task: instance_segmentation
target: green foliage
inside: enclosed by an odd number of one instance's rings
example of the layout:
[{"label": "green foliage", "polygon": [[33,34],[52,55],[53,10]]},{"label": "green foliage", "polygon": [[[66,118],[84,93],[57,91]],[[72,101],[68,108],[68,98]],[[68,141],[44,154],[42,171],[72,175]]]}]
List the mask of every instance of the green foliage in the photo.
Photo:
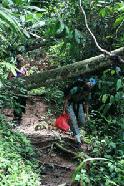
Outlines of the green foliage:
[{"label": "green foliage", "polygon": [[[84,137],[84,141],[86,141],[91,147],[90,156],[94,158],[94,159],[98,157],[101,158],[106,158],[107,160],[106,162],[102,161],[91,162],[87,164],[88,163],[81,162],[74,175],[74,180],[83,183],[84,186],[89,184],[95,186],[99,185],[101,186],[105,185],[106,186],[112,186],[116,185],[123,186],[124,172],[123,173],[124,168],[124,121],[123,117],[124,113],[124,89],[123,91],[124,85],[124,81],[123,76],[118,74],[115,69],[109,69],[104,71],[102,76],[99,78],[98,87],[94,91],[93,97],[97,99],[94,102],[98,104],[90,114],[90,118],[86,126],[86,133]],[[123,67],[122,70],[123,72]]]},{"label": "green foliage", "polygon": [[[124,89],[124,81],[123,76],[119,76],[117,72],[114,70],[110,69],[105,71],[99,83],[99,91],[100,89],[99,95],[101,99],[100,99],[103,104],[101,104],[100,111],[104,114],[111,113],[108,111],[112,110],[114,116],[118,115],[118,114],[122,115],[124,112],[124,107],[123,109],[124,103],[124,98],[123,100],[124,93],[123,95]],[[123,72],[123,67],[122,70]]]},{"label": "green foliage", "polygon": [[42,87],[38,89],[35,89],[31,90],[30,94],[37,95],[45,96],[44,97],[45,101],[49,104],[49,108],[51,104],[52,106],[53,107],[54,107],[54,111],[52,107],[52,110],[51,111],[55,113],[53,114],[60,114],[62,110],[63,100],[63,91],[60,90],[60,85],[51,85],[48,87]]},{"label": "green foliage", "polygon": [[33,185],[37,186],[40,185],[39,175],[38,173],[39,169],[38,168],[38,164],[36,160],[36,155],[31,145],[29,140],[22,134],[15,132],[12,131],[10,127],[6,122],[4,118],[0,114],[0,186],[4,186],[2,185],[8,186],[12,185],[25,186]]},{"label": "green foliage", "polygon": [[[46,13],[46,18],[47,16],[51,17],[47,21],[47,26],[45,32],[45,36],[49,38],[55,37],[57,44],[55,42],[55,47],[58,46],[62,54],[66,54],[64,59],[62,59],[62,65],[66,63],[67,64],[94,56],[98,54],[98,51],[93,40],[91,38],[84,24],[84,18],[80,11],[79,4],[75,1],[66,1],[54,0],[48,6],[47,4],[48,13]],[[110,51],[111,50],[122,45],[123,39],[124,38],[123,31],[123,3],[116,1],[114,3],[111,1],[86,1],[82,3],[87,15],[87,19],[90,27],[102,47]],[[54,52],[54,58],[58,59],[58,53]],[[64,44],[59,46],[59,42]]]},{"label": "green foliage", "polygon": [[[77,170],[75,173],[76,174],[75,179],[75,181],[81,182],[86,186],[89,184],[91,185],[89,186],[97,186],[97,185],[101,186],[105,185],[104,186],[123,186],[123,178],[124,160],[120,159],[116,162],[115,161],[111,161],[104,159],[103,160],[100,158],[92,158],[90,161],[90,159],[85,160]],[[88,163],[90,168],[90,172],[88,175],[88,169],[86,172],[86,168],[88,165]],[[80,174],[79,172],[80,169]],[[94,161],[95,160],[97,161]]]},{"label": "green foliage", "polygon": [[[67,64],[97,55],[99,53],[84,24],[84,18],[80,11],[78,4],[76,0],[70,1],[51,0],[49,3],[26,0],[3,0],[0,4],[0,35],[1,39],[0,44],[0,54],[1,58],[0,69],[0,86],[2,87],[7,77],[8,71],[15,73],[14,60],[12,62],[10,57],[15,57],[18,53],[27,51],[27,46],[35,42],[35,37],[47,38],[48,40],[47,46],[44,47],[50,60],[51,65],[58,66]],[[94,93],[94,98],[96,97],[94,110],[91,114],[86,129],[86,134],[87,140],[92,147],[91,155],[93,158],[97,157],[109,159],[106,162],[102,161],[92,161],[90,168],[90,173],[87,172],[86,167],[86,162],[81,163],[80,167],[76,172],[75,178],[83,183],[83,185],[101,185],[99,186],[123,185],[123,168],[124,164],[123,157],[123,139],[124,121],[123,117],[124,113],[124,81],[123,77],[118,75],[114,69],[110,69],[104,72],[103,76],[99,78],[99,84]],[[0,184],[13,185],[13,179],[17,185],[35,185],[36,176],[33,170],[34,165],[27,159],[31,159],[32,151],[25,139],[22,135],[15,135],[3,122],[1,132],[1,141],[0,145],[2,156],[2,166],[0,170],[2,173],[0,178],[1,180]],[[89,25],[101,46],[109,51],[123,45],[124,39],[123,21],[124,15],[124,3],[118,0],[112,1],[109,0],[105,1],[88,1],[86,0],[82,3],[86,12]],[[57,85],[32,91],[33,93],[45,95],[47,101],[56,106],[58,112],[60,112],[62,106],[63,94],[58,87],[63,85]],[[0,106],[2,107],[9,106],[14,107],[14,103],[13,101],[15,96],[11,91],[12,86],[8,83],[0,96]],[[17,84],[12,87],[19,93],[23,94],[25,90],[23,86],[23,82],[19,83],[17,80]]]},{"label": "green foliage", "polygon": [[[78,182],[80,182],[84,185],[90,184],[91,185],[96,186],[98,185],[103,186],[103,185],[107,186],[112,185],[110,186],[116,185],[123,186],[123,180],[124,176],[123,172],[124,166],[124,153],[123,148],[124,150],[124,145],[122,141],[122,133],[118,133],[117,128],[120,127],[116,125],[116,126],[113,131],[117,130],[116,131],[115,134],[112,135],[110,126],[104,125],[104,120],[99,123],[99,129],[95,128],[98,123],[99,122],[95,123],[96,121],[93,123],[92,128],[86,135],[84,138],[84,142],[86,137],[87,144],[88,143],[91,147],[90,156],[93,157],[91,160],[85,160],[81,161],[75,172],[73,176],[73,179]],[[103,162],[101,158],[105,158]],[[89,128],[92,126],[88,126]],[[107,128],[107,130],[104,129]]]},{"label": "green foliage", "polygon": [[26,44],[28,39],[32,36],[33,32],[35,32],[41,27],[45,25],[45,22],[42,17],[43,13],[47,10],[34,6],[31,6],[31,1],[21,0],[23,1],[13,0],[3,0],[1,4],[0,2],[0,35],[2,40],[1,41],[1,48],[0,52],[1,58],[4,58],[4,60],[9,57],[11,56],[15,57],[16,54],[20,52],[22,52],[21,53],[25,51]]}]

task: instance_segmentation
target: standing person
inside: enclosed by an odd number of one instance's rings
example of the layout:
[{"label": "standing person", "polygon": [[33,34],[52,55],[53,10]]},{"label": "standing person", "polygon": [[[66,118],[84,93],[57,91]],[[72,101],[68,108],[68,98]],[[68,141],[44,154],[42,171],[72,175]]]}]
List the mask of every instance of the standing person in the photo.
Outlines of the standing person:
[{"label": "standing person", "polygon": [[[27,97],[26,95],[26,91],[25,89],[22,93],[19,89],[19,91],[17,95],[15,95],[14,100],[14,107],[13,114],[14,116],[13,121],[14,121],[19,124],[20,124],[22,116],[22,113],[25,113],[26,101]],[[17,66],[15,78],[21,77],[23,76],[27,76],[27,70],[25,64],[24,66],[24,61],[21,55],[18,55],[16,58],[16,68]],[[14,75],[10,72],[8,76],[8,79],[10,79],[14,78]]]},{"label": "standing person", "polygon": [[[69,114],[70,118],[70,128],[73,133],[74,137],[75,135],[76,143],[77,147],[81,148],[81,143],[80,130],[79,128],[83,126],[87,120],[88,118],[89,101],[91,96],[91,91],[92,87],[96,84],[96,80],[92,78],[91,78],[87,81],[83,80],[79,78],[76,83],[75,82],[72,86],[68,87],[65,88],[64,92],[65,102],[64,100],[63,115],[66,111]],[[85,113],[84,111],[85,109]]]}]

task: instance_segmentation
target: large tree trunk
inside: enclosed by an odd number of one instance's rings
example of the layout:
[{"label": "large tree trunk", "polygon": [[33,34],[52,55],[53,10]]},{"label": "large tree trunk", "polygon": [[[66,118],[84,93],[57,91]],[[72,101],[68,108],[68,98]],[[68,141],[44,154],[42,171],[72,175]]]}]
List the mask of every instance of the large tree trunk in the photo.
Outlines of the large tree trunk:
[{"label": "large tree trunk", "polygon": [[[107,67],[111,65],[111,61],[108,59],[102,54],[101,55],[93,57],[90,58],[82,61],[76,62],[72,64],[71,64],[58,68],[46,71],[31,75],[31,76],[23,78],[26,80],[24,81],[28,89],[37,88],[42,86],[46,84],[52,83],[54,81],[62,80],[82,74],[83,75],[84,75],[88,73],[92,73],[92,72],[100,69],[104,67]],[[124,47],[117,49],[113,51],[112,50],[112,54],[124,55]]]}]

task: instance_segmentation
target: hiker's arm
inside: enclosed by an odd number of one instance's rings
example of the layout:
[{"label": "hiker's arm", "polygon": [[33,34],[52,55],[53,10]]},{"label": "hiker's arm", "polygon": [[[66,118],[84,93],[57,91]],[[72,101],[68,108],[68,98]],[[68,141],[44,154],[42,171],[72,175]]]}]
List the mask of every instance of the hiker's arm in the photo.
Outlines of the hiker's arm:
[{"label": "hiker's arm", "polygon": [[68,102],[70,96],[68,96],[70,95],[66,96],[64,101],[63,108],[63,115],[66,111],[66,109]]},{"label": "hiker's arm", "polygon": [[20,70],[17,71],[21,73],[20,76],[26,76],[27,71],[25,67],[24,65],[23,68],[22,66]]},{"label": "hiker's arm", "polygon": [[63,108],[63,115],[65,113],[68,101],[68,100],[67,96],[64,101]]}]

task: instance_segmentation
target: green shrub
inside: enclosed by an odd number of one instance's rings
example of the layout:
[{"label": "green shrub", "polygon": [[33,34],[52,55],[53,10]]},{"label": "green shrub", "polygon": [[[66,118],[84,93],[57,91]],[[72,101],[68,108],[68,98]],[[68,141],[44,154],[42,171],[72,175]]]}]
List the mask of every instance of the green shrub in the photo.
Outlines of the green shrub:
[{"label": "green shrub", "polygon": [[35,158],[36,156],[35,152],[34,152],[29,140],[22,134],[21,133],[13,132],[10,127],[4,119],[0,116],[0,186],[4,186],[2,185],[9,186],[36,186],[40,185],[40,181],[38,171],[39,171],[38,166],[38,164]]}]

